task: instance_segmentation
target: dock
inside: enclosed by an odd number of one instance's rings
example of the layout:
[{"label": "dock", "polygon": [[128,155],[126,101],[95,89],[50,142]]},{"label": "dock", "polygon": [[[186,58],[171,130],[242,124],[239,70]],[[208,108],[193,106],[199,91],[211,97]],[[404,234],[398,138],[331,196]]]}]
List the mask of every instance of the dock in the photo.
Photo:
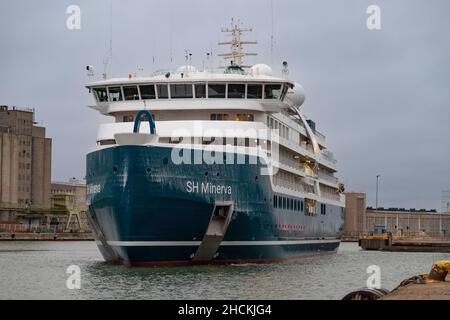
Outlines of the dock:
[{"label": "dock", "polygon": [[390,234],[381,236],[376,236],[364,237],[359,239],[359,246],[364,250],[388,251],[393,252],[433,252],[450,253],[450,238],[419,238],[421,237],[411,238],[397,237]]},{"label": "dock", "polygon": [[441,260],[434,263],[429,274],[422,274],[402,281],[398,287],[391,291],[380,288],[361,288],[346,295],[342,300],[435,300],[450,300],[450,260]]},{"label": "dock", "polygon": [[450,300],[450,277],[447,277],[446,282],[442,282],[428,283],[422,284],[412,283],[402,287],[398,288],[381,299],[384,300]]},{"label": "dock", "polygon": [[0,233],[0,241],[94,241],[93,235],[89,231],[84,233]]}]

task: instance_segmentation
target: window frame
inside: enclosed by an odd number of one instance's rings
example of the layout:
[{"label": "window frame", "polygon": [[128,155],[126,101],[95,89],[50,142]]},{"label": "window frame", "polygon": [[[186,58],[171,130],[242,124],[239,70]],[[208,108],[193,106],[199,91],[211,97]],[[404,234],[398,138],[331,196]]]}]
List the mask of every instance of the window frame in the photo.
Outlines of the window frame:
[{"label": "window frame", "polygon": [[[92,89],[93,94],[94,92],[94,96],[97,102],[102,103],[109,102],[109,98],[108,89],[107,87],[95,87],[93,88]],[[100,101],[100,99],[99,99],[97,94],[97,90],[99,90],[100,89],[104,89],[104,90],[106,94],[106,100],[104,101]]]},{"label": "window frame", "polygon": [[[206,83],[194,83],[193,86],[193,91],[194,99],[208,99],[208,83],[204,82]],[[197,97],[197,86],[204,86],[204,91],[205,89],[204,96],[205,97]]]},{"label": "window frame", "polygon": [[[174,100],[185,99],[194,99],[193,83],[169,83],[168,86],[170,89],[170,99],[176,99]],[[191,96],[190,97],[184,96],[186,97],[174,97],[172,94],[172,86],[184,86],[187,88],[191,87],[190,88],[191,92]]]},{"label": "window frame", "polygon": [[[262,100],[264,96],[264,84],[262,83],[247,83],[246,88],[246,99],[251,100]],[[248,97],[248,94],[249,90],[248,90],[250,86],[257,87],[261,86],[261,98]]]},{"label": "window frame", "polygon": [[[156,100],[157,98],[157,91],[156,87],[154,83],[150,84],[142,84],[138,85],[138,88],[141,101],[142,100]],[[154,97],[155,98],[145,98],[143,97],[141,87],[153,87]]]},{"label": "window frame", "polygon": [[[107,89],[108,95],[108,102],[121,102],[125,101],[123,99],[123,95],[122,86],[113,86],[109,87],[108,85]],[[113,101],[110,96],[111,92],[110,94],[110,89],[119,89],[119,92],[121,96],[120,97],[121,99],[114,101]]]},{"label": "window frame", "polygon": [[[232,100],[239,99],[246,99],[247,85],[246,83],[228,83],[227,86],[227,99],[234,99]],[[242,86],[244,87],[243,96],[241,97],[230,97],[230,86]]]},{"label": "window frame", "polygon": [[[217,82],[218,83],[213,82],[211,83],[207,83],[207,93],[208,99],[227,99],[227,87],[228,89],[227,83]],[[212,97],[210,96],[210,92],[209,90],[210,86],[214,86],[215,85],[219,86],[223,86],[225,87],[224,96],[222,97]]]},{"label": "window frame", "polygon": [[[124,85],[122,88],[124,101],[137,101],[141,100],[140,92],[139,90],[139,86],[137,85]],[[137,92],[137,99],[127,99],[127,98],[125,94],[125,90],[128,88],[136,88]]]},{"label": "window frame", "polygon": [[[155,91],[157,98],[157,100],[169,100],[171,99],[170,92],[170,87],[169,83],[156,83],[155,86]],[[159,87],[162,86],[166,86],[167,90],[167,97],[161,98],[160,96]]]},{"label": "window frame", "polygon": [[[281,83],[265,83],[263,89],[263,100],[280,100],[281,94],[282,94],[283,84]],[[269,86],[280,86],[279,93],[278,97],[274,98],[266,98],[266,87],[268,87]]]}]

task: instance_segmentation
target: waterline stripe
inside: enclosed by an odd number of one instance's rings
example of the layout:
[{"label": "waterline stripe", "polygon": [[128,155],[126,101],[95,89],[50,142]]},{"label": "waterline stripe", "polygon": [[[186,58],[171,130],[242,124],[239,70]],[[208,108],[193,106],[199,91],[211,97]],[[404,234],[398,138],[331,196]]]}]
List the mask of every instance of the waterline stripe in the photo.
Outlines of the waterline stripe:
[{"label": "waterline stripe", "polygon": [[[220,246],[270,246],[289,245],[312,244],[325,244],[338,243],[341,241],[333,239],[334,240],[291,240],[269,241],[223,241]],[[200,246],[202,241],[107,241],[108,245],[116,247],[159,247],[182,246]]]}]

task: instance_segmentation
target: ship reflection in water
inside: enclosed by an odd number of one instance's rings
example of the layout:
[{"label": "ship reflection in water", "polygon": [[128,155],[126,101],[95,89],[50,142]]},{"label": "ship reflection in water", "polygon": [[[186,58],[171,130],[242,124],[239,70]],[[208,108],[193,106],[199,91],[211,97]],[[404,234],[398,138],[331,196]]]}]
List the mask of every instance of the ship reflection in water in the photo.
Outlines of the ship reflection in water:
[{"label": "ship reflection in water", "polygon": [[[377,265],[381,267],[382,286],[388,289],[393,289],[403,280],[411,276],[428,272],[429,266],[438,259],[450,259],[450,254],[432,253],[400,253],[362,252],[355,243],[343,243],[337,254],[284,263],[264,265],[201,266],[160,268],[126,268],[105,263],[93,242],[0,242],[0,266],[2,270],[0,280],[0,299],[241,299],[340,299],[353,289],[366,286],[367,268],[371,265]],[[66,282],[69,276],[66,271],[70,265],[78,265],[81,270],[81,290],[67,290]]]}]

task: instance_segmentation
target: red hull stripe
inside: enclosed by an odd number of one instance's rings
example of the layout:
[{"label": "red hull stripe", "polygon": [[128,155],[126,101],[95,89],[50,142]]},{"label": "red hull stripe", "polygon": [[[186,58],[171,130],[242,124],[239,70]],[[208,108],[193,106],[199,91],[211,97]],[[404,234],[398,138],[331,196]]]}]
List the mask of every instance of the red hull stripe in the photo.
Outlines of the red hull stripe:
[{"label": "red hull stripe", "polygon": [[306,259],[311,258],[322,256],[332,255],[336,253],[334,250],[330,252],[324,252],[308,255],[294,256],[285,258],[263,259],[247,259],[225,260],[196,261],[188,260],[184,261],[172,261],[150,262],[123,262],[124,265],[139,267],[180,266],[207,265],[220,265],[243,264],[266,264],[284,262],[294,260]]}]

